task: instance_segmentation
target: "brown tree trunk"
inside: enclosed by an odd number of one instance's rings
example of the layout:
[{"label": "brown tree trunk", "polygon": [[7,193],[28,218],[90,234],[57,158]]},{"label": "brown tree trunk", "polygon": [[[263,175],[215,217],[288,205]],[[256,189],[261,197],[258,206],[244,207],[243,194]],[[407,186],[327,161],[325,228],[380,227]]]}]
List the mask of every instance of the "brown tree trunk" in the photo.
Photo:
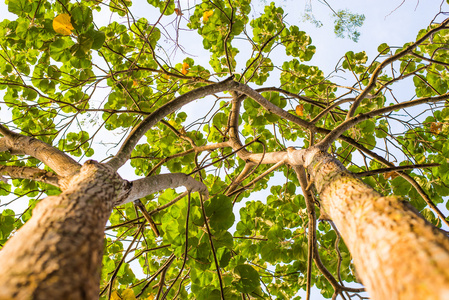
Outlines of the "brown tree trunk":
[{"label": "brown tree trunk", "polygon": [[420,300],[424,299],[443,300],[449,299],[449,240],[446,235],[425,220],[407,203],[396,197],[384,197],[350,173],[337,161],[331,158],[328,154],[322,152],[314,156],[308,168],[320,196],[320,203],[328,217],[335,223],[352,255],[358,275],[366,287],[371,298],[375,300],[395,299]]},{"label": "brown tree trunk", "polygon": [[33,216],[6,244],[0,253],[0,299],[98,299],[100,273],[102,262],[105,225],[124,182],[117,174],[110,169],[93,161],[89,161],[83,166],[78,174],[70,178],[64,185],[68,187],[62,194],[45,198],[33,211]]}]

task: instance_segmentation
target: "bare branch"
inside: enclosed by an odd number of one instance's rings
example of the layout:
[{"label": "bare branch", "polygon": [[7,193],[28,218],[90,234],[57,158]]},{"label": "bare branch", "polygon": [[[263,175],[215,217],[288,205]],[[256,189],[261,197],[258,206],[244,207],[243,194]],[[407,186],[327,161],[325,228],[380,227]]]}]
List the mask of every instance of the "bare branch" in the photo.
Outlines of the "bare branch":
[{"label": "bare branch", "polygon": [[143,204],[140,199],[134,201],[134,205],[142,212],[143,216],[150,226],[152,230],[156,237],[159,237],[160,235],[159,230],[158,230],[156,225]]}]

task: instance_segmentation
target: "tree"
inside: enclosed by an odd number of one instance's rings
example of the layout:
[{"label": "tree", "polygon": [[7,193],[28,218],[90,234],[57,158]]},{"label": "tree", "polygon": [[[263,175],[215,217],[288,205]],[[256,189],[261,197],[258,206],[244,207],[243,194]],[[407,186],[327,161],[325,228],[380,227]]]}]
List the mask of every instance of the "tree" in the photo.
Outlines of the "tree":
[{"label": "tree", "polygon": [[[362,14],[351,13],[348,9],[335,11],[328,2],[325,0],[321,3],[325,5],[332,11],[334,19],[334,32],[338,38],[348,38],[356,42],[359,40],[360,32],[356,28],[362,26],[365,19],[365,16]],[[317,27],[323,26],[323,23],[315,17],[312,11],[312,4],[310,0],[308,3],[306,2],[305,12],[303,17],[304,21],[307,21],[313,24]]]},{"label": "tree", "polygon": [[[317,66],[307,64],[315,52],[310,36],[284,21],[284,11],[271,3],[259,17],[249,20],[250,2],[245,0],[209,1],[185,9],[178,1],[148,1],[160,17],[153,22],[133,16],[131,1],[41,1],[9,0],[7,9],[18,16],[15,21],[5,20],[0,24],[0,88],[4,89],[3,108],[7,107],[12,119],[0,125],[1,193],[30,198],[28,210],[17,216],[10,208],[1,214],[0,299],[97,299],[99,294],[104,299],[222,299],[293,298],[300,289],[320,288],[324,296],[349,298],[365,289],[346,286],[348,282],[362,282],[373,299],[446,299],[449,292],[449,242],[446,231],[439,229],[449,222],[437,206],[449,193],[448,135],[448,19],[435,22],[418,33],[417,40],[396,48],[383,44],[378,47],[379,55],[369,62],[366,53],[348,52],[337,67],[354,75],[354,86],[341,85],[325,75]],[[178,35],[188,17],[188,27],[200,35],[204,48],[210,51],[210,66],[197,65],[190,56],[174,65],[162,43],[170,39],[180,52],[189,50],[178,44]],[[119,148],[112,156],[103,155],[98,161],[83,159],[94,155],[94,140],[117,135]],[[395,97],[398,83],[413,82],[415,96],[410,100]],[[236,45],[243,40],[249,42],[253,52],[243,59],[244,69],[238,73],[242,59]],[[129,161],[140,179],[124,179],[116,172]],[[183,108],[196,101],[215,104],[208,112],[198,107],[189,117]],[[111,10],[110,22],[99,28],[94,21],[97,11]],[[267,188],[272,185],[266,201],[253,200],[253,193]],[[268,76],[279,76],[279,87],[267,86]],[[134,261],[138,260],[145,278],[137,279]],[[236,218],[233,208],[238,202],[244,205]],[[283,184],[271,184],[275,175],[283,177]],[[102,90],[107,92],[104,101],[99,100]]]}]

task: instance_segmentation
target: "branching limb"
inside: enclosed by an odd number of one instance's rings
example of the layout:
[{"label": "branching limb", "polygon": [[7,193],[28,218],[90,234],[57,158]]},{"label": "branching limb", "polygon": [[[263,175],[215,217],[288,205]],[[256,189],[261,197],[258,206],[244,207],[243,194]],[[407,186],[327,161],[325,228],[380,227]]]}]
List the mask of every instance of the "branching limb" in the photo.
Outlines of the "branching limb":
[{"label": "branching limb", "polygon": [[314,130],[315,126],[304,120],[286,111],[272,103],[265,98],[258,92],[253,89],[247,85],[240,83],[238,83],[237,87],[233,89],[246,95],[251,98],[266,109],[266,110],[279,116],[280,117],[293,122],[297,124],[305,129]]},{"label": "branching limb", "polygon": [[[307,122],[287,112],[273,104],[266,99],[256,91],[248,87],[248,89],[240,90],[240,87],[244,87],[247,85],[241,84],[239,86],[239,91],[245,94],[240,96],[233,94],[232,105],[229,120],[229,135],[230,137],[228,142],[235,152],[237,149],[241,149],[238,153],[239,158],[249,163],[256,164],[275,164],[281,161],[286,161],[287,157],[287,153],[284,151],[261,153],[252,153],[244,149],[238,135],[238,120],[241,103],[246,96],[251,97],[257,97],[260,101],[255,100],[267,109],[271,108],[276,110],[277,112],[281,111],[295,119],[295,124]],[[317,127],[313,126],[314,130]],[[252,94],[250,96],[246,93]]]},{"label": "branching limb", "polygon": [[2,176],[4,175],[8,176],[12,178],[19,178],[32,180],[46,183],[54,186],[59,187],[59,177],[55,173],[32,167],[8,166],[0,166],[0,180],[4,181],[8,180]]},{"label": "branching limb", "polygon": [[157,278],[157,276],[163,272],[163,271],[169,267],[175,258],[175,256],[173,253],[165,262],[156,272],[156,273],[151,276],[147,281],[140,292],[136,295],[136,298],[139,298],[149,286],[153,280]]},{"label": "branching limb", "polygon": [[194,192],[198,191],[206,197],[208,197],[208,193],[207,186],[202,183],[183,173],[174,173],[170,174],[162,174],[144,178],[133,181],[131,189],[127,197],[123,200],[118,203],[115,203],[115,206],[121,205],[144,197],[150,194],[169,188],[175,188],[181,186],[186,187],[188,191]]},{"label": "branching limb", "polygon": [[286,161],[282,160],[276,163],[264,172],[251,181],[251,182],[237,190],[232,191],[234,192],[227,193],[227,196],[231,196],[240,192],[248,188],[258,181],[260,180],[278,168],[284,164],[286,163],[284,162]]},{"label": "branching limb", "polygon": [[39,160],[56,172],[59,176],[63,177],[71,175],[75,173],[80,169],[81,165],[65,153],[46,143],[35,138],[16,133],[8,129],[4,126],[0,124],[0,132],[4,137],[0,139],[1,141],[0,146],[0,150],[6,151],[7,150],[16,155],[29,155]]},{"label": "branching limb", "polygon": [[266,87],[264,88],[260,88],[255,90],[258,92],[278,92],[283,94],[286,96],[291,97],[296,99],[313,105],[324,109],[326,106],[326,104],[312,99],[307,97],[290,92],[280,88],[274,87]]},{"label": "branching limb", "polygon": [[334,129],[321,141],[317,145],[322,151],[326,151],[334,141],[340,137],[343,133],[357,124],[361,122],[393,111],[427,103],[432,103],[449,100],[449,92],[438,96],[421,98],[409,101],[404,102],[397,104],[388,106],[365,113],[356,116],[346,120]]},{"label": "branching limb", "polygon": [[354,98],[344,98],[346,99],[342,99],[336,102],[330,106],[322,110],[315,118],[311,120],[311,124],[315,124],[317,122],[324,116],[335,108],[345,103],[354,101],[356,99]]},{"label": "branching limb", "polygon": [[356,110],[361,102],[370,92],[376,85],[377,78],[381,73],[384,67],[406,55],[411,54],[414,49],[421,44],[435,33],[441,30],[445,29],[449,22],[449,18],[442,22],[439,26],[434,28],[428,32],[415,42],[411,44],[403,50],[391,56],[378,65],[373,72],[369,82],[361,94],[359,95],[351,106],[346,119],[352,118]]},{"label": "branching limb", "polygon": [[231,90],[238,84],[233,80],[233,76],[221,82],[201,87],[186,93],[160,107],[147,117],[133,129],[118,152],[107,164],[116,170],[122,166],[129,158],[133,149],[141,138],[147,131],[164,117],[185,105],[193,101],[215,93],[222,92],[227,90]]},{"label": "branching limb", "polygon": [[161,159],[148,173],[147,177],[151,176],[155,171],[168,161],[177,157],[183,157],[188,154],[191,153],[199,153],[205,151],[212,151],[221,148],[229,147],[229,143],[227,142],[220,142],[222,143],[218,143],[207,145],[195,147],[187,150]]},{"label": "branching limb", "polygon": [[247,176],[255,166],[255,164],[253,163],[246,163],[243,169],[236,178],[232,181],[227,190],[226,193],[227,196],[230,196],[232,193],[238,186]]}]

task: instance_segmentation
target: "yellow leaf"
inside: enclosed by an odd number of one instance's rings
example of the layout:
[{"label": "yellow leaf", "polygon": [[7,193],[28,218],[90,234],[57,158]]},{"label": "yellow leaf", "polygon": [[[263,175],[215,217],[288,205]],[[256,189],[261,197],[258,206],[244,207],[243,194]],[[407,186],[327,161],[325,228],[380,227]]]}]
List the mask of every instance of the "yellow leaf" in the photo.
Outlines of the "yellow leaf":
[{"label": "yellow leaf", "polygon": [[209,17],[213,15],[214,11],[213,13],[213,10],[208,10],[210,11],[204,11],[203,14],[203,21],[204,23],[208,21]]},{"label": "yellow leaf", "polygon": [[304,114],[304,108],[303,104],[299,104],[301,105],[297,105],[295,111],[298,116],[303,116]]},{"label": "yellow leaf", "polygon": [[123,300],[136,300],[136,297],[133,290],[129,288],[127,289],[126,289],[121,293],[122,297]]},{"label": "yellow leaf", "polygon": [[137,80],[133,79],[133,83],[132,86],[135,87],[139,86],[139,84]]},{"label": "yellow leaf", "polygon": [[183,62],[182,67],[181,73],[184,75],[185,75],[187,74],[190,67],[188,63],[184,63]]},{"label": "yellow leaf", "polygon": [[118,293],[117,291],[113,291],[111,295],[111,298],[109,299],[114,300],[122,300],[122,299]]},{"label": "yellow leaf", "polygon": [[58,33],[64,35],[69,35],[71,34],[73,29],[74,29],[73,25],[71,23],[71,18],[69,14],[61,14],[57,16],[56,16],[53,21],[53,29]]},{"label": "yellow leaf", "polygon": [[129,288],[121,292],[121,296],[116,290],[112,292],[111,296],[111,300],[136,300],[136,298],[133,290]]}]

